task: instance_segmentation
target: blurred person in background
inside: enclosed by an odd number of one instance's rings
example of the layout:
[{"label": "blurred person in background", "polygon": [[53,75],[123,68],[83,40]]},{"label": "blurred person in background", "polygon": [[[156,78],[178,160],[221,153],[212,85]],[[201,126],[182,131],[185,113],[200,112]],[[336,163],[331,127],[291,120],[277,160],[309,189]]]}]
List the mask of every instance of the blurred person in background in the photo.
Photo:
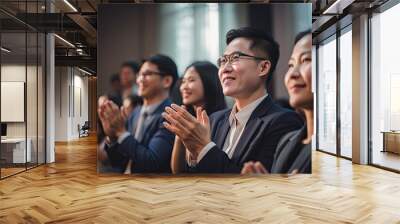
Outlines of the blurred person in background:
[{"label": "blurred person in background", "polygon": [[143,105],[135,107],[128,120],[123,115],[119,107],[112,102],[107,100],[100,105],[99,114],[105,133],[109,139],[104,148],[113,167],[117,169],[121,173],[141,173],[145,172],[160,173],[171,173],[170,162],[174,139],[174,135],[162,126],[163,120],[161,115],[165,107],[171,104],[169,97],[170,91],[177,79],[177,67],[174,61],[168,56],[157,54],[146,59],[141,67],[137,78],[138,90],[138,94],[143,100]]},{"label": "blurred person in background", "polygon": [[129,96],[130,95],[137,95],[137,88],[136,81],[137,75],[140,69],[140,65],[137,63],[133,61],[129,61],[122,63],[122,64],[120,68],[119,76],[121,87],[121,94],[123,99]]},{"label": "blurred person in background", "polygon": [[112,75],[110,79],[111,91],[106,94],[107,98],[110,99],[111,99],[119,105],[122,105],[123,98],[122,95],[122,88],[120,80],[120,77],[118,73],[116,73]]}]

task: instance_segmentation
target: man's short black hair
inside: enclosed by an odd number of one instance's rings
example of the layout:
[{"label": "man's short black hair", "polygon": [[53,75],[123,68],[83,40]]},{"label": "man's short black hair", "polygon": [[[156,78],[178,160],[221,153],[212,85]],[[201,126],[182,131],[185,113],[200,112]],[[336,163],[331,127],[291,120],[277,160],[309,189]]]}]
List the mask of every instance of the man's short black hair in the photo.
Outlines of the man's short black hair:
[{"label": "man's short black hair", "polygon": [[162,76],[172,76],[173,80],[173,81],[170,87],[170,89],[171,91],[173,87],[178,78],[178,75],[177,66],[173,60],[169,57],[165,55],[160,54],[156,54],[144,60],[144,62],[149,62],[154,64],[157,65],[158,69]]},{"label": "man's short black hair", "polygon": [[298,41],[299,41],[304,37],[308,35],[312,35],[311,29],[310,29],[303,31],[297,34],[295,38],[294,45],[296,45]]},{"label": "man's short black hair", "polygon": [[123,63],[122,62],[121,68],[125,67],[129,67],[136,75],[138,73],[140,69],[140,65],[137,62],[133,61],[127,61]]},{"label": "man's short black hair", "polygon": [[248,39],[252,42],[250,46],[250,50],[256,49],[265,53],[265,55],[255,55],[261,57],[265,57],[269,59],[271,63],[271,68],[268,74],[267,81],[267,85],[272,78],[272,74],[276,67],[280,54],[279,49],[279,45],[272,37],[268,32],[250,27],[241,27],[243,28],[229,30],[226,36],[226,43],[227,45],[232,41],[237,38],[244,38]]}]

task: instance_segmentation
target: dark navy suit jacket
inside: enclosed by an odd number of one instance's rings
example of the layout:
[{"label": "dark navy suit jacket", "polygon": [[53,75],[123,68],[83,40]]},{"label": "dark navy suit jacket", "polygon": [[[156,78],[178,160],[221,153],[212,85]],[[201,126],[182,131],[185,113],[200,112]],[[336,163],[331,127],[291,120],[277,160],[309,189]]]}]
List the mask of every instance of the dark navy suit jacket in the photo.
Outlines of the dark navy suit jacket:
[{"label": "dark navy suit jacket", "polygon": [[274,163],[271,170],[271,173],[292,173],[295,169],[299,173],[311,173],[311,144],[303,144],[302,141],[306,138],[307,134],[307,128],[305,124],[301,129],[289,133],[284,136],[280,141],[277,147],[275,155]]},{"label": "dark navy suit jacket", "polygon": [[259,161],[270,171],[274,160],[274,156],[276,148],[281,137],[290,132],[301,128],[304,122],[296,112],[282,108],[273,102],[270,95],[258,105],[251,115],[240,138],[231,160],[222,149],[229,130],[230,130],[229,117],[231,109],[216,112],[210,116],[212,134],[211,135],[212,141],[216,144],[200,161],[195,167],[188,167],[188,172],[207,173],[240,173],[245,162],[252,161]]},{"label": "dark navy suit jacket", "polygon": [[[121,144],[117,143],[105,148],[112,165],[117,168],[120,172],[124,171],[129,160],[132,160],[131,173],[138,173],[148,172],[155,173],[171,173],[170,164],[175,135],[167,130],[162,124],[164,120],[161,115],[165,108],[171,104],[171,100],[166,98],[148,118],[149,122],[145,122],[148,124],[145,128],[142,140],[139,142],[135,139],[133,135],[128,136]],[[141,107],[137,107],[132,113],[127,122],[127,130],[132,133],[139,118]]]}]

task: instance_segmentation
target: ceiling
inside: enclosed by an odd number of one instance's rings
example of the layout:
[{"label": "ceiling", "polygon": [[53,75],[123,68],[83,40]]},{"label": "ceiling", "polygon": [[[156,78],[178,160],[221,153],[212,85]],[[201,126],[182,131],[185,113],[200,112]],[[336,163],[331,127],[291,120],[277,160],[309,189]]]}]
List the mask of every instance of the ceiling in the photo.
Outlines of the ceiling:
[{"label": "ceiling", "polygon": [[[174,0],[69,0],[0,0],[0,19],[2,32],[7,34],[2,35],[2,43],[8,43],[8,46],[14,48],[18,51],[24,49],[17,46],[25,46],[25,40],[19,32],[24,31],[27,27],[29,31],[49,32],[55,32],[60,38],[55,38],[56,50],[56,65],[82,66],[96,72],[97,14],[97,8],[99,4],[106,3],[138,3],[161,2],[174,2]],[[250,1],[242,0],[233,2],[252,2],[256,3],[269,2],[273,3],[277,2],[284,3],[312,3],[313,23],[313,35],[317,36],[324,32],[326,29],[348,14],[354,14],[380,5],[388,0],[289,0],[254,0]],[[35,48],[34,44],[28,44],[28,52],[33,51],[29,48]],[[67,43],[61,39],[67,40]]]},{"label": "ceiling", "polygon": [[387,2],[389,0],[318,0],[313,2],[313,16],[312,27],[313,39],[314,43],[320,40],[325,38],[333,33],[338,29],[341,29],[348,25],[352,23],[352,17],[357,16],[363,13],[374,10],[376,8]]}]

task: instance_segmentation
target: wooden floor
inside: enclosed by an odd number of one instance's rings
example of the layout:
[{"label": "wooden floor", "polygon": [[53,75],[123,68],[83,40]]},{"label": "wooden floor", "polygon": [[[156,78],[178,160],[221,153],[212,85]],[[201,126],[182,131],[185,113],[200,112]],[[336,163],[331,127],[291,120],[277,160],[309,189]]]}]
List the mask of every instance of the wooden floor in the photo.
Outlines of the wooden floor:
[{"label": "wooden floor", "polygon": [[1,176],[2,178],[5,177],[21,172],[26,170],[25,166],[24,168],[0,168],[1,170]]},{"label": "wooden floor", "polygon": [[368,166],[351,165],[351,162],[318,152],[313,153],[313,175],[247,177],[239,176],[220,177],[216,176],[189,177],[153,176],[99,176],[96,172],[96,146],[94,138],[85,138],[80,141],[56,145],[56,163],[39,167],[0,181],[0,223],[178,223],[375,223],[400,223],[400,175]]},{"label": "wooden floor", "polygon": [[0,168],[1,170],[0,169],[1,174],[1,178],[3,178],[19,173],[24,171],[28,169],[32,169],[36,167],[38,165],[34,164],[28,164],[27,167],[19,165],[19,167],[14,167],[8,168],[10,167],[4,168]]}]

